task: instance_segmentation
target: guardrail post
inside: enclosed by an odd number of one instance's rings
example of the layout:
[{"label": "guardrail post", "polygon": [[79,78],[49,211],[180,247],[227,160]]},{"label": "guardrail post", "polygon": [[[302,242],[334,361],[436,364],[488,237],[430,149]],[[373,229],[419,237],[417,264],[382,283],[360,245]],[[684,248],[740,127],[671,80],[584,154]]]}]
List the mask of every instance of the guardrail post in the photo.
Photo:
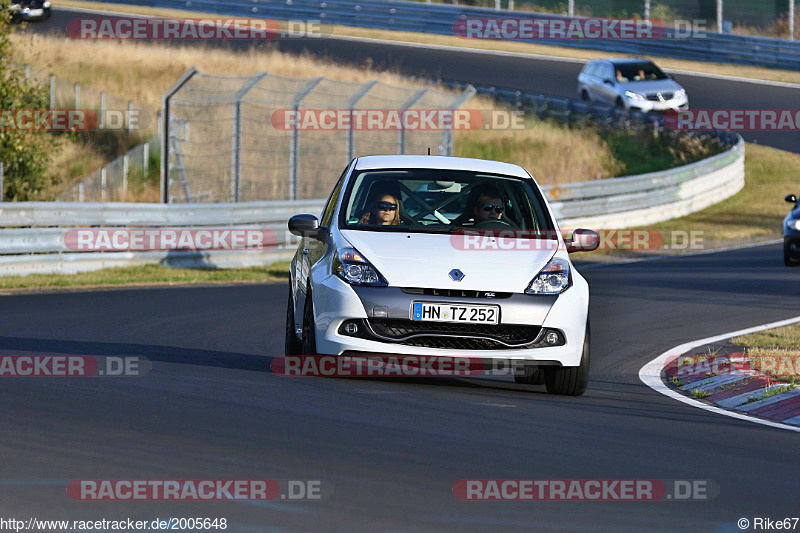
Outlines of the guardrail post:
[{"label": "guardrail post", "polygon": [[401,123],[398,142],[398,154],[405,154],[406,134],[403,124],[403,112],[408,109],[427,93],[428,89],[422,88],[417,91],[400,107],[401,115]]},{"label": "guardrail post", "polygon": [[80,95],[80,87],[79,83],[75,83],[74,88],[75,103],[74,108],[75,110],[79,109]]},{"label": "guardrail post", "polygon": [[28,80],[30,79],[31,73],[31,66],[29,65],[25,65],[25,79]]},{"label": "guardrail post", "polygon": [[78,185],[79,200],[77,201],[82,202],[84,201],[84,183],[80,182]]},{"label": "guardrail post", "polygon": [[789,39],[794,42],[795,24],[795,0],[789,0],[789,35],[790,33]]},{"label": "guardrail post", "polygon": [[[294,200],[298,200],[298,173],[299,155],[298,151],[299,147],[299,125],[296,121],[292,126],[291,131],[290,140],[289,183],[289,199]],[[292,106],[294,120],[297,121],[300,103],[319,83],[323,81],[324,77],[316,77],[310,81],[293,97]]]},{"label": "guardrail post", "polygon": [[0,202],[4,201],[4,163],[0,161]]},{"label": "guardrail post", "polygon": [[235,202],[240,202],[240,184],[241,162],[241,137],[242,133],[241,118],[241,100],[257,83],[268,74],[264,72],[254,74],[235,94],[233,108],[232,145],[231,144],[232,157],[230,196],[230,201]]},{"label": "guardrail post", "polygon": [[346,140],[347,162],[351,161],[354,157],[354,127],[353,114],[354,108],[358,101],[366,95],[378,82],[374,80],[366,83],[348,100],[347,105],[349,112],[350,126],[346,134]]},{"label": "guardrail post", "polygon": [[146,180],[149,170],[149,140],[143,144],[143,159],[142,161],[143,175]]}]

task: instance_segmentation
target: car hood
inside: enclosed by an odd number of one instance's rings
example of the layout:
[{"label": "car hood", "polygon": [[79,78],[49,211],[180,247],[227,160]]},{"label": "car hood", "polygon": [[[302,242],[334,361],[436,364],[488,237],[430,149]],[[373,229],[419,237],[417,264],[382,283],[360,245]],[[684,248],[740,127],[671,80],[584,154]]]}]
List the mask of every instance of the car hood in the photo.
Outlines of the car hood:
[{"label": "car hood", "polygon": [[640,94],[644,94],[658,92],[674,92],[683,88],[677,83],[669,78],[665,80],[661,80],[641,81],[621,83],[619,85],[623,88]]},{"label": "car hood", "polygon": [[[342,236],[381,272],[391,286],[448,289],[477,290],[519,293],[523,292],[533,278],[553,256],[559,244],[554,240],[505,239],[501,242],[496,239],[483,238],[466,242],[461,235],[342,230]],[[448,274],[454,269],[460,270],[465,275],[461,281],[454,281]]]}]

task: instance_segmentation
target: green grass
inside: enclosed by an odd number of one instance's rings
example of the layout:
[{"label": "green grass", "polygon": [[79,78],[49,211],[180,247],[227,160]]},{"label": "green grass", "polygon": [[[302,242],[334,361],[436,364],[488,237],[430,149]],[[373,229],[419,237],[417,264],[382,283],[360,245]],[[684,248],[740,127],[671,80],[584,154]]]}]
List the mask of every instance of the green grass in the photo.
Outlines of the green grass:
[{"label": "green grass", "polygon": [[74,274],[35,274],[27,276],[18,276],[0,277],[0,291],[11,292],[24,289],[28,290],[65,289],[81,287],[112,287],[146,285],[181,285],[227,283],[259,283],[285,281],[289,278],[289,262],[281,262],[272,265],[246,268],[224,269],[188,269],[176,268],[160,265],[148,265],[120,268],[112,268]]},{"label": "green grass", "polygon": [[[758,332],[736,337],[730,340],[732,343],[741,346],[771,348],[800,348],[800,323],[773,329],[765,330]],[[757,355],[770,355],[766,353],[760,354],[748,352],[748,354]]]},{"label": "green grass", "polygon": [[698,399],[702,399],[712,395],[710,394],[712,393],[698,389],[694,389],[696,390],[691,391],[691,396]]},{"label": "green grass", "polygon": [[786,386],[780,386],[766,387],[764,393],[760,396],[756,396],[748,397],[747,401],[739,405],[744,405],[755,402],[786,392],[795,388],[795,385],[788,385]]}]

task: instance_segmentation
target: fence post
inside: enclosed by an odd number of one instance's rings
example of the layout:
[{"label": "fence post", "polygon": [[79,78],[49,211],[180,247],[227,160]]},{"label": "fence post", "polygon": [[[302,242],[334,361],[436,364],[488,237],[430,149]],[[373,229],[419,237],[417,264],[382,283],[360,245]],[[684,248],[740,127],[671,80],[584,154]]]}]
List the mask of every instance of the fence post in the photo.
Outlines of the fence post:
[{"label": "fence post", "polygon": [[142,163],[143,173],[144,178],[146,179],[149,172],[149,140],[143,144],[143,159]]},{"label": "fence post", "polygon": [[[289,174],[289,200],[298,200],[298,171],[299,155],[298,151],[299,143],[299,134],[298,123],[291,124]],[[298,116],[299,106],[300,102],[325,78],[321,77],[316,77],[310,81],[293,97],[292,104],[293,116],[296,120]]]},{"label": "fence post", "polygon": [[198,72],[196,68],[192,67],[167,90],[162,96],[161,121],[160,129],[161,133],[161,154],[160,177],[160,185],[161,201],[164,203],[169,203],[169,182],[170,130],[170,98],[179,90]]},{"label": "fence post", "polygon": [[398,146],[398,154],[405,154],[406,135],[405,129],[402,125],[404,112],[417,102],[429,89],[424,88],[417,91],[400,107],[401,115],[401,125],[399,133]]},{"label": "fence post", "polygon": [[233,100],[233,117],[231,154],[231,174],[230,197],[230,202],[240,202],[240,197],[241,152],[241,137],[242,133],[241,116],[241,101],[248,92],[262,79],[268,74],[264,72],[260,72],[251,77],[235,94]]},{"label": "fence post", "polygon": [[0,202],[4,201],[4,163],[0,161]]},{"label": "fence post", "polygon": [[349,129],[347,130],[346,137],[347,163],[354,158],[354,128],[353,113],[356,103],[368,93],[378,82],[374,80],[366,83],[348,100],[347,105],[349,111],[350,125]]},{"label": "fence post", "polygon": [[461,95],[460,95],[453,101],[449,107],[451,111],[451,117],[450,128],[445,128],[443,135],[443,149],[440,150],[440,154],[443,155],[452,156],[454,151],[453,146],[454,142],[453,127],[454,112],[477,93],[476,89],[472,85],[468,85]]},{"label": "fence post", "polygon": [[81,181],[78,185],[79,198],[79,202],[83,202],[84,200],[84,183],[82,182]]},{"label": "fence post", "polygon": [[123,168],[122,191],[122,198],[126,199],[127,195],[128,183],[129,159],[129,155],[126,153],[123,157]]},{"label": "fence post", "polygon": [[100,98],[100,109],[99,126],[101,130],[105,128],[105,115],[106,99],[106,95],[104,91],[101,91]]},{"label": "fence post", "polygon": [[105,166],[101,170],[101,201],[106,201],[107,176],[107,170]]},{"label": "fence post", "polygon": [[134,117],[133,119],[134,111],[134,102],[131,100],[129,100],[128,105],[128,133],[132,135],[134,128]]},{"label": "fence post", "polygon": [[75,103],[74,108],[75,110],[79,109],[80,97],[80,87],[79,83],[75,83],[74,87]]},{"label": "fence post", "polygon": [[25,65],[25,79],[28,80],[30,79],[31,71],[31,66],[29,65]]},{"label": "fence post", "polygon": [[56,86],[55,88],[56,82],[55,77],[54,75],[50,75],[50,108],[52,111],[55,107],[55,92]]}]

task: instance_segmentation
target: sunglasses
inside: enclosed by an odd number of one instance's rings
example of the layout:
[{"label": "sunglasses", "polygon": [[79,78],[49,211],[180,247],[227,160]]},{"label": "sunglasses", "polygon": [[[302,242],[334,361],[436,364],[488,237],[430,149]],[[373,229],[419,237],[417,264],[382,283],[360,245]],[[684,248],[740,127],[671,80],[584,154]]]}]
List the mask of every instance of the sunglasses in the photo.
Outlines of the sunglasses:
[{"label": "sunglasses", "polygon": [[481,205],[481,208],[486,212],[490,212],[493,208],[496,214],[503,213],[504,209],[504,205],[494,205],[490,203],[486,203]]},{"label": "sunglasses", "polygon": [[394,211],[397,209],[398,205],[395,203],[381,201],[377,203],[377,206],[378,210],[383,211]]}]

